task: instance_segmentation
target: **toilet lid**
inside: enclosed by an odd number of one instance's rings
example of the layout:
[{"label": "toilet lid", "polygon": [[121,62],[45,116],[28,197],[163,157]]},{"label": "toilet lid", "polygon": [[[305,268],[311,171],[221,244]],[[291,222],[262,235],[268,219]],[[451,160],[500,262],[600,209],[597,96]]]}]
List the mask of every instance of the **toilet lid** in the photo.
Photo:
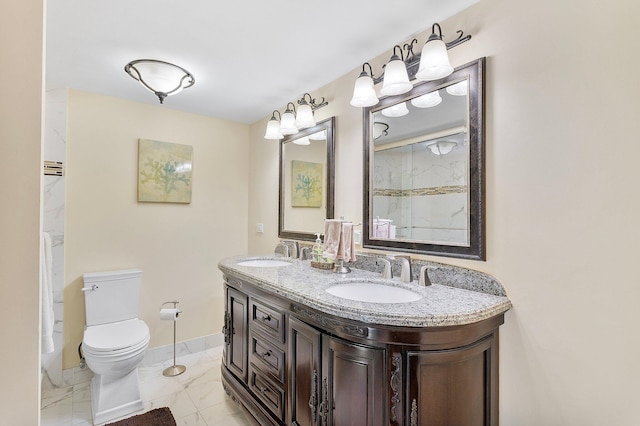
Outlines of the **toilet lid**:
[{"label": "toilet lid", "polygon": [[83,343],[96,351],[112,351],[132,346],[138,344],[150,336],[148,327],[144,321],[137,319],[133,319],[124,321],[87,327],[84,333]]}]

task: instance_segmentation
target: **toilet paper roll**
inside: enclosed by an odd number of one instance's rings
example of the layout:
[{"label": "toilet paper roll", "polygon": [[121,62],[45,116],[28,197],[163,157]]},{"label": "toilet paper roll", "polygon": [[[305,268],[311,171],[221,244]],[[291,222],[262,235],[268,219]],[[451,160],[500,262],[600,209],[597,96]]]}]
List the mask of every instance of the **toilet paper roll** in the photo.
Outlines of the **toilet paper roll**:
[{"label": "toilet paper roll", "polygon": [[167,308],[165,309],[161,309],[160,312],[160,319],[162,320],[166,320],[177,321],[179,317],[179,313],[183,312],[182,311],[178,309],[174,308]]}]

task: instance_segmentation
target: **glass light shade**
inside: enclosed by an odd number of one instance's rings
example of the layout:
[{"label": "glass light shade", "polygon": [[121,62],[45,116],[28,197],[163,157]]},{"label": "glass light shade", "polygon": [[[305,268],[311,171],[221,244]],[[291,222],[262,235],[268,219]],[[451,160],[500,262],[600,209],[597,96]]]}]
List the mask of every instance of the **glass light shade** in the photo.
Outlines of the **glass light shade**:
[{"label": "glass light shade", "polygon": [[446,45],[443,41],[437,38],[433,39],[431,37],[425,44],[422,50],[419,68],[418,72],[416,74],[416,79],[422,81],[436,80],[448,76],[454,71],[449,61]]},{"label": "glass light shade", "polygon": [[413,87],[409,80],[405,63],[401,60],[398,56],[394,55],[385,67],[383,85],[380,91],[381,95],[396,95],[406,93],[412,89]]},{"label": "glass light shade", "polygon": [[131,65],[137,72],[141,79],[144,81],[143,86],[153,93],[157,92],[161,92],[167,95],[172,95],[180,92],[184,88],[193,84],[187,73],[181,68],[169,63],[158,61],[142,61]]},{"label": "glass light shade", "polygon": [[410,112],[409,111],[406,105],[406,102],[403,102],[386,108],[382,110],[381,111],[382,115],[386,116],[387,117],[400,117],[408,114]]},{"label": "glass light shade", "polygon": [[315,126],[316,124],[313,116],[313,112],[311,106],[306,103],[304,103],[299,106],[297,110],[297,114],[295,122],[295,126],[299,129],[304,129]]},{"label": "glass light shade", "polygon": [[451,95],[456,96],[466,96],[468,93],[468,82],[466,79],[455,84],[446,87],[446,92]]},{"label": "glass light shade", "polygon": [[326,130],[322,130],[322,131],[309,135],[309,139],[312,140],[326,140],[327,136]]},{"label": "glass light shade", "polygon": [[293,141],[294,144],[301,145],[310,145],[310,142],[309,137],[305,137],[307,136],[300,138]]},{"label": "glass light shade", "polygon": [[438,155],[445,155],[451,152],[456,145],[457,147],[457,143],[453,141],[448,141],[439,141],[430,143],[425,146],[430,149],[433,154]]},{"label": "glass light shade", "polygon": [[350,104],[355,107],[368,107],[377,104],[379,100],[375,92],[373,80],[370,76],[365,73],[361,73],[355,83],[353,94]]},{"label": "glass light shade", "polygon": [[412,105],[418,108],[428,108],[433,107],[439,105],[442,101],[441,97],[438,90],[426,94],[410,100]]},{"label": "glass light shade", "polygon": [[295,125],[295,116],[291,110],[288,109],[282,114],[279,132],[283,135],[290,135],[298,133],[298,129]]},{"label": "glass light shade", "polygon": [[284,137],[280,131],[280,124],[275,117],[268,121],[266,131],[264,138],[272,140],[278,139],[282,139]]}]

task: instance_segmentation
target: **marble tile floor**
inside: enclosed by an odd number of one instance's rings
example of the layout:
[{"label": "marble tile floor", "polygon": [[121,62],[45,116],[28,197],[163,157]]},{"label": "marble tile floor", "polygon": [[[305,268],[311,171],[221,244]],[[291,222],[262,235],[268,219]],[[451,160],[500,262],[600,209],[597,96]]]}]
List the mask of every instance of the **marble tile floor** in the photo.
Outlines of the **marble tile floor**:
[{"label": "marble tile floor", "polygon": [[[187,370],[181,375],[169,378],[162,375],[162,371],[173,364],[173,360],[152,366],[138,367],[142,398],[146,407],[139,413],[166,406],[170,408],[178,426],[210,426],[214,425],[237,426],[250,425],[239,407],[226,395],[221,383],[221,369],[222,346],[200,352],[186,355],[176,359],[176,364],[186,366]],[[43,391],[41,410],[41,426],[92,426],[90,392],[90,374],[86,374],[88,380],[69,387]]]}]

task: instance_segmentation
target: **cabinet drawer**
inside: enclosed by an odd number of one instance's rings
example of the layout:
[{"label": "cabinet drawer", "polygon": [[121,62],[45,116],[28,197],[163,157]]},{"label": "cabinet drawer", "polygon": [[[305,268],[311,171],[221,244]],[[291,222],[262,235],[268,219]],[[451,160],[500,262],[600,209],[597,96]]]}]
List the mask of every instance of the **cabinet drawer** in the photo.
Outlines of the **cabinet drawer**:
[{"label": "cabinet drawer", "polygon": [[250,339],[250,358],[255,367],[281,383],[284,383],[285,375],[285,355],[284,351],[268,341],[258,334],[252,333]]},{"label": "cabinet drawer", "polygon": [[281,421],[284,421],[284,412],[285,390],[280,386],[275,384],[259,372],[254,366],[250,366],[249,373],[249,387],[251,391],[271,412],[275,417]]},{"label": "cabinet drawer", "polygon": [[283,312],[267,305],[258,300],[251,298],[250,303],[250,328],[260,330],[265,334],[274,339],[275,341],[284,343],[285,326],[284,328],[285,317]]}]

